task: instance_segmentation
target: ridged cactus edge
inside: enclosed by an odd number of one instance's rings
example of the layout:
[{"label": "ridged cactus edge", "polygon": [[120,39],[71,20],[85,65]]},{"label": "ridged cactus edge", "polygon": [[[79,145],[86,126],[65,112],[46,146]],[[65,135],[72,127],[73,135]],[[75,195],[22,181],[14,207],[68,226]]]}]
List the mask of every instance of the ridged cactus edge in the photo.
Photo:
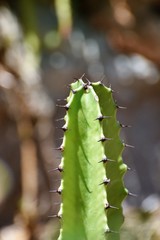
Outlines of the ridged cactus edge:
[{"label": "ridged cactus edge", "polygon": [[58,240],[119,240],[120,236],[119,231],[124,219],[122,208],[122,202],[128,193],[128,191],[124,186],[123,177],[128,167],[123,163],[122,154],[125,145],[120,139],[119,135],[122,125],[116,120],[117,106],[113,98],[111,88],[106,87],[101,81],[94,83],[89,81],[85,82],[81,79],[79,79],[70,85],[71,90],[66,105],[60,107],[66,108],[66,114],[64,118],[65,124],[62,128],[64,132],[64,137],[61,145],[58,149],[62,152],[62,157],[61,162],[58,168],[62,175],[62,179],[61,184],[57,192],[62,195],[62,202],[58,215],[61,219],[62,226]]}]

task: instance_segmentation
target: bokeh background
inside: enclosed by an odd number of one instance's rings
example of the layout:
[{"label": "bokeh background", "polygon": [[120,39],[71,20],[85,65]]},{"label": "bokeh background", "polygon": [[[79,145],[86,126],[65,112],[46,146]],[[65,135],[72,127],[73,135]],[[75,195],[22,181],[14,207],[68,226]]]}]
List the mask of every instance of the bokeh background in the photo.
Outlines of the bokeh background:
[{"label": "bokeh background", "polygon": [[57,167],[60,162],[58,153],[54,150],[54,146],[60,146],[62,133],[58,128],[64,124],[54,120],[63,116],[65,111],[56,108],[56,99],[66,97],[69,91],[68,86],[75,78],[79,78],[84,72],[91,81],[97,81],[104,78],[103,82],[114,89],[114,96],[119,105],[126,106],[127,110],[118,110],[118,118],[120,123],[133,126],[121,130],[121,138],[127,143],[135,146],[135,149],[127,148],[123,155],[124,161],[131,169],[125,176],[125,183],[130,192],[136,193],[138,197],[128,197],[124,203],[125,220],[121,234],[121,240],[160,240],[160,129],[159,125],[160,121],[160,1],[155,0],[38,0],[0,0],[0,7],[0,240],[56,240],[59,232],[60,223],[58,219],[47,217],[58,213],[60,199],[58,195],[49,193],[49,189],[58,189],[61,175],[57,172],[47,172],[49,170]]}]

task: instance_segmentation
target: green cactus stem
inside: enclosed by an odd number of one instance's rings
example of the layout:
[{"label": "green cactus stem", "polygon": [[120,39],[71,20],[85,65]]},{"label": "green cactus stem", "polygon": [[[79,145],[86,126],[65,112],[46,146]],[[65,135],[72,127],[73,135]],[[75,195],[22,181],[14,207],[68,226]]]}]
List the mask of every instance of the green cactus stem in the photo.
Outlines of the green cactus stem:
[{"label": "green cactus stem", "polygon": [[[108,164],[104,163],[104,168],[105,166],[107,176],[111,179],[111,184],[108,185],[107,190],[107,199],[111,206],[116,206],[117,210],[113,208],[107,210],[107,217],[108,221],[109,229],[113,229],[118,232],[123,222],[122,208],[121,204],[123,200],[127,194],[127,190],[124,188],[123,179],[124,174],[127,170],[127,166],[123,163],[122,158],[122,152],[125,146],[121,141],[119,137],[119,133],[121,128],[121,126],[116,119],[117,106],[114,101],[112,95],[111,89],[105,87],[98,83],[94,83],[93,87],[99,99],[101,112],[105,116],[112,116],[112,117],[102,122],[103,133],[113,139],[112,141],[105,142],[104,146],[105,150],[105,155],[110,159],[115,160],[115,164]],[[119,239],[119,234],[112,234],[108,236],[108,240],[114,240]]]},{"label": "green cactus stem", "polygon": [[120,125],[116,119],[116,115],[117,107],[113,99],[111,89],[104,86],[101,82],[93,83],[89,82],[85,83],[80,79],[71,84],[71,91],[67,100],[67,104],[63,107],[66,109],[65,124],[62,129],[64,130],[64,136],[62,144],[58,149],[62,151],[62,159],[59,168],[62,173],[62,180],[60,188],[57,192],[62,194],[62,202],[60,211],[57,216],[62,217],[62,226],[58,240],[102,240],[106,239],[118,240],[120,228],[123,222],[123,217],[121,204],[127,193],[123,183],[123,176],[128,167],[122,162],[122,153],[124,146],[119,137]]}]

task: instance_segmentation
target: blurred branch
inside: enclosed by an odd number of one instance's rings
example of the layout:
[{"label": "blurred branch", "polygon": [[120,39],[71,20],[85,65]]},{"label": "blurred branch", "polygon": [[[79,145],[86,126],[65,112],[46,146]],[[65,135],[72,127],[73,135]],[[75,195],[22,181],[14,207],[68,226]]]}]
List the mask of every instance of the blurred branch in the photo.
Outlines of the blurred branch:
[{"label": "blurred branch", "polygon": [[38,208],[37,204],[38,192],[38,163],[36,145],[34,140],[33,137],[34,130],[31,121],[31,119],[27,118],[25,119],[21,119],[21,121],[18,121],[17,124],[20,141],[21,157],[21,164],[22,186],[22,198],[21,213],[24,219],[25,224],[31,239],[33,239],[35,226],[38,216]]},{"label": "blurred branch", "polygon": [[152,35],[148,34],[148,36],[144,41],[144,36],[143,36],[139,34],[139,36],[136,32],[130,31],[121,31],[118,29],[113,29],[113,30],[109,32],[109,37],[111,41],[114,48],[121,52],[128,54],[133,53],[137,53],[144,56],[149,59],[155,63],[160,67],[160,46],[157,42],[157,40],[155,41],[154,37],[156,38],[156,36],[155,36],[149,37]]},{"label": "blurred branch", "polygon": [[[21,167],[16,180],[22,183],[22,188],[21,205],[18,209],[18,215],[20,216],[23,227],[27,232],[30,237],[29,239],[35,239],[35,229],[39,220],[40,216],[38,201],[38,197],[40,183],[38,177],[39,168],[38,161],[39,163],[37,142],[35,138],[35,125],[40,119],[44,118],[51,122],[51,118],[53,113],[53,103],[46,93],[41,81],[40,70],[35,59],[35,52],[33,49],[26,46],[26,39],[23,35],[19,24],[15,16],[11,12],[10,10],[5,7],[1,7],[0,10],[0,41],[0,95],[3,96],[0,100],[0,113],[4,107],[4,114],[0,116],[0,122],[4,117],[8,130],[11,124],[8,118],[15,122],[15,128],[18,129],[18,137],[13,133],[13,138],[18,138],[18,143],[20,151],[20,157],[18,160],[14,155],[7,161],[13,161],[17,169],[16,161],[21,165]],[[28,34],[35,31],[34,23],[30,30],[28,28]],[[27,21],[27,14],[29,14],[29,9],[27,4],[26,9],[25,21]],[[14,210],[15,217],[17,214],[14,201],[11,206]],[[25,6],[21,5],[23,14],[25,11]],[[2,152],[5,151],[3,144],[2,145]],[[45,181],[43,190],[47,187]],[[33,7],[30,0],[30,7]],[[31,22],[26,26],[30,27]],[[2,124],[0,128],[4,128]],[[16,169],[12,169],[13,173]],[[28,2],[23,0],[26,4]],[[49,203],[48,206],[47,211],[49,207]]]},{"label": "blurred branch", "polygon": [[64,38],[68,37],[69,33],[70,34],[72,27],[72,13],[70,0],[55,0],[55,5],[56,13],[58,20],[58,28],[60,33]]},{"label": "blurred branch", "polygon": [[35,54],[38,54],[40,49],[40,40],[38,31],[37,18],[36,9],[36,5],[35,0],[18,0],[18,5],[20,17],[22,22],[21,23],[23,27],[25,35],[25,41],[31,46],[32,50]]}]

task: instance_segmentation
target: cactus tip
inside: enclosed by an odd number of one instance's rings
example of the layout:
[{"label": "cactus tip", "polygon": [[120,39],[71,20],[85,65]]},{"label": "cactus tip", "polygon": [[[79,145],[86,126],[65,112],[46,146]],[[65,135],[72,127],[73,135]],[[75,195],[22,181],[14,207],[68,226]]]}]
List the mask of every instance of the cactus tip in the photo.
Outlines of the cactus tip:
[{"label": "cactus tip", "polygon": [[89,87],[88,83],[84,83],[83,86],[84,90],[86,91],[88,88]]},{"label": "cactus tip", "polygon": [[92,85],[92,81],[91,83],[87,77],[85,77],[85,78],[87,82],[87,84],[91,86]]}]

